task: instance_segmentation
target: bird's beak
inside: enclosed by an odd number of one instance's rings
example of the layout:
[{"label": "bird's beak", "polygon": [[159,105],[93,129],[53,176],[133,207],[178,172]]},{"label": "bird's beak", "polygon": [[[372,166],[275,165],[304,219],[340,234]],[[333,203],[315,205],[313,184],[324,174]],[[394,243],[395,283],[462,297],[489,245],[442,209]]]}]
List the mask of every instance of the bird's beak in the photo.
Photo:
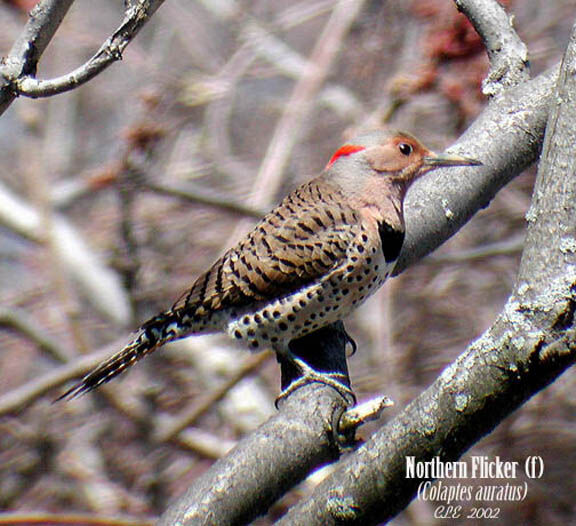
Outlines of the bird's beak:
[{"label": "bird's beak", "polygon": [[455,154],[438,154],[432,152],[423,158],[423,162],[424,166],[434,167],[455,166],[481,166],[483,163],[477,160],[460,156]]}]

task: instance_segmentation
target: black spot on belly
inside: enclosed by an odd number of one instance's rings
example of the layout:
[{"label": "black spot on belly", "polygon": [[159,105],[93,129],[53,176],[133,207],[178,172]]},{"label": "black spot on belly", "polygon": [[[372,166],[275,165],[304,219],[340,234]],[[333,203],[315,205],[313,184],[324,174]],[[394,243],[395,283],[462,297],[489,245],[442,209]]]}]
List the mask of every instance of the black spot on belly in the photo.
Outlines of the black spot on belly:
[{"label": "black spot on belly", "polygon": [[387,263],[394,261],[398,258],[405,236],[405,232],[394,228],[384,221],[378,224],[379,233],[384,257]]},{"label": "black spot on belly", "polygon": [[235,338],[238,339],[242,339],[242,335],[240,331],[236,330],[234,333]]}]

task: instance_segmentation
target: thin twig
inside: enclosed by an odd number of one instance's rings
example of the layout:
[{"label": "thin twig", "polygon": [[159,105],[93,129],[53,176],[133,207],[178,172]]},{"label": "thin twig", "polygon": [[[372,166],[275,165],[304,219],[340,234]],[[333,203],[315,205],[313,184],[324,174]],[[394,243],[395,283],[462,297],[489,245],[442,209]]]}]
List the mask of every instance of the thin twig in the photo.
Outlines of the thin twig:
[{"label": "thin twig", "polygon": [[181,431],[171,439],[171,443],[176,445],[181,449],[192,452],[196,455],[210,459],[217,460],[223,457],[236,445],[235,441],[225,439],[221,437],[197,428],[192,428]]},{"label": "thin twig", "polygon": [[73,357],[72,353],[51,339],[39,329],[38,324],[34,322],[25,312],[19,310],[7,308],[0,308],[0,327],[4,327],[9,328],[23,335],[37,345],[40,350],[55,360],[61,363],[65,363]]},{"label": "thin twig", "polygon": [[524,246],[524,234],[512,239],[494,243],[461,251],[455,253],[443,254],[438,255],[434,254],[425,259],[424,262],[428,264],[439,264],[456,263],[471,262],[496,256],[520,254]]},{"label": "thin twig", "polygon": [[238,203],[233,202],[227,198],[221,197],[206,193],[198,189],[194,189],[173,183],[159,183],[147,181],[143,183],[143,188],[147,189],[154,192],[214,207],[238,214],[259,219],[262,218],[265,212],[256,208]]},{"label": "thin twig", "polygon": [[12,526],[13,525],[19,525],[26,526],[31,525],[52,526],[67,525],[90,526],[152,526],[156,523],[154,519],[139,519],[107,516],[109,517],[84,514],[57,514],[53,514],[45,512],[28,513],[24,512],[10,512],[8,513],[0,513],[0,525]]}]

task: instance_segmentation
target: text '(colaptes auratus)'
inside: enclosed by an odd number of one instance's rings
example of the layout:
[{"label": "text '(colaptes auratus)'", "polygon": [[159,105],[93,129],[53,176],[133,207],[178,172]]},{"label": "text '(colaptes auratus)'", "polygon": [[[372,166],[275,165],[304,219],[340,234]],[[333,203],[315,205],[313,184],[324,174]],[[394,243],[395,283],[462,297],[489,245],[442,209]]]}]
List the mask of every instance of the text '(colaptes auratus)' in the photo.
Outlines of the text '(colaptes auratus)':
[{"label": "text '(colaptes auratus)'", "polygon": [[397,260],[404,238],[403,202],[407,189],[416,178],[438,167],[480,165],[478,161],[454,155],[440,155],[433,153],[412,136],[404,132],[378,131],[361,135],[337,150],[320,176],[297,188],[259,222],[253,230],[236,246],[227,251],[211,268],[197,279],[187,294],[172,307],[144,323],[130,343],[96,368],[59,398],[70,398],[89,391],[110,380],[142,358],[167,342],[195,334],[225,332],[252,350],[271,349],[297,366],[304,379],[332,384],[336,381],[325,373],[318,373],[290,352],[289,342],[345,317],[383,284]]}]

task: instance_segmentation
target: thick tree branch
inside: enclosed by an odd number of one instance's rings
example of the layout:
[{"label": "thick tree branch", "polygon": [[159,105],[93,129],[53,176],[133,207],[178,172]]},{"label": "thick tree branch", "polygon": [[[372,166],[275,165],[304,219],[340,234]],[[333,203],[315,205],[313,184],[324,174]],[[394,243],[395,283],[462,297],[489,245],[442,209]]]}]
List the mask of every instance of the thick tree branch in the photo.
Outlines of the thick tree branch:
[{"label": "thick tree branch", "polygon": [[[182,526],[222,524],[246,524],[267,511],[268,507],[287,491],[305,478],[312,469],[333,461],[339,457],[341,439],[338,435],[338,422],[347,407],[344,400],[333,388],[318,384],[309,384],[297,390],[280,404],[280,412],[243,440],[224,458],[219,461],[193,483],[186,493],[170,506],[159,522],[159,526],[178,524]],[[316,358],[315,368],[347,373],[345,355],[347,337],[340,327],[335,329],[325,328],[300,339],[295,351],[307,351]],[[293,371],[283,367],[283,383],[288,382]],[[324,357],[325,363],[319,363],[318,359]]]},{"label": "thick tree branch", "polygon": [[191,488],[171,506],[158,522],[158,526],[180,525],[247,524],[263,512],[283,494],[305,478],[311,469],[333,461],[339,456],[337,444],[333,429],[333,423],[343,411],[341,397],[317,384],[310,384],[295,392],[284,404],[281,411],[244,439],[227,455],[196,480]]},{"label": "thick tree branch", "polygon": [[[574,281],[576,244],[576,157],[574,149],[576,144],[576,79],[573,74],[576,69],[576,24],[563,60],[557,87],[551,98],[550,115],[547,126],[543,152],[543,159],[535,185],[531,207],[527,214],[528,226],[526,246],[521,263],[518,282],[521,297],[526,300],[531,300],[552,292],[551,287],[551,277],[562,277],[566,280],[562,288]],[[530,288],[525,286],[529,280]]]},{"label": "thick tree branch", "polygon": [[466,15],[484,42],[490,63],[490,72],[483,82],[483,93],[489,97],[497,95],[511,87],[528,80],[530,76],[527,47],[513,28],[513,20],[496,0],[455,0],[456,7]]},{"label": "thick tree branch", "polygon": [[478,210],[487,207],[498,191],[537,159],[540,153],[544,131],[558,71],[556,67],[528,82],[509,90],[490,103],[464,135],[448,150],[462,153],[482,161],[485,167],[443,169],[416,181],[408,193],[405,206],[406,212],[407,236],[398,262],[394,271],[395,276],[437,248],[460,229]]}]

